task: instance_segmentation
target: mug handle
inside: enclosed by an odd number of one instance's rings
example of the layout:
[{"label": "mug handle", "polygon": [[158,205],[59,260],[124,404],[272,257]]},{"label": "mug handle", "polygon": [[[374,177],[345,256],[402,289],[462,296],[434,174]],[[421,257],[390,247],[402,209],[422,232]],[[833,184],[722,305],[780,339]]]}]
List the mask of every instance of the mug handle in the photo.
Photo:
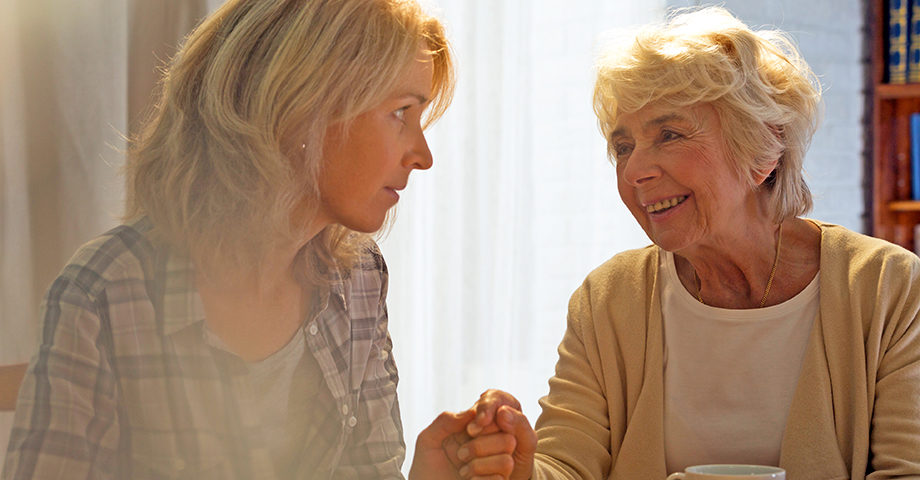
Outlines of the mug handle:
[{"label": "mug handle", "polygon": [[667,480],[679,480],[687,478],[685,472],[675,472],[667,477]]}]

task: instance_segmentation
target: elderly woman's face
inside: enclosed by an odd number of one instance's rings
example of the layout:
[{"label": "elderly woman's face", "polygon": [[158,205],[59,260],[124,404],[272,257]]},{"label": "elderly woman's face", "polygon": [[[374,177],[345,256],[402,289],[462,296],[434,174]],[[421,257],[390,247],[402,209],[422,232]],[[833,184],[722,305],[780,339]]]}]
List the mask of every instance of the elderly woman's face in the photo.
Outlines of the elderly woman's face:
[{"label": "elderly woman's face", "polygon": [[701,104],[691,107],[675,107],[660,103],[651,103],[637,112],[620,115],[609,140],[616,159],[617,179],[620,196],[652,241],[666,250],[676,252],[689,247],[716,243],[721,239],[730,241],[732,237],[756,211],[754,193],[738,175],[724,148],[720,120],[716,111],[710,104]]}]

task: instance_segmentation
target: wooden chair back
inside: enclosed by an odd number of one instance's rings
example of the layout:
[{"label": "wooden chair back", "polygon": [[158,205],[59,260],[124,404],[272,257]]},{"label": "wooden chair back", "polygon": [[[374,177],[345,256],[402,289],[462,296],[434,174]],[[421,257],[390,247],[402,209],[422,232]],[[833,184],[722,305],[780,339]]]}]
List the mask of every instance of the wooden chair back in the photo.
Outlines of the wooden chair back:
[{"label": "wooden chair back", "polygon": [[25,375],[28,363],[21,363],[20,364],[0,365],[0,411],[14,411],[20,386]]}]

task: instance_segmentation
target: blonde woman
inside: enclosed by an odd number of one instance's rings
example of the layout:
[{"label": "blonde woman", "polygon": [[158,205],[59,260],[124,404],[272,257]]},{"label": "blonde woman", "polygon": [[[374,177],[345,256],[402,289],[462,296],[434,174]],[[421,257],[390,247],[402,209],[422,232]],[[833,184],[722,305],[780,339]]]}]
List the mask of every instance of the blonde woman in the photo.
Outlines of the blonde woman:
[{"label": "blonde woman", "polygon": [[617,255],[591,273],[570,301],[568,327],[537,428],[539,440],[535,478],[662,478],[689,465],[709,463],[750,463],[783,466],[791,479],[917,478],[920,468],[920,259],[899,247],[823,222],[801,218],[811,207],[811,197],[802,175],[804,156],[817,122],[821,87],[792,44],[780,32],[755,32],[721,8],[707,8],[675,14],[666,24],[647,27],[632,39],[611,48],[598,67],[594,104],[615,167],[620,196],[655,245]]},{"label": "blonde woman", "polygon": [[[399,478],[405,451],[396,393],[397,375],[387,328],[387,269],[378,249],[365,233],[378,231],[412,173],[433,165],[423,131],[451,102],[453,67],[441,23],[422,12],[414,0],[229,0],[190,34],[162,81],[162,100],[127,156],[127,222],[80,247],[44,298],[41,342],[21,390],[2,478],[113,478],[132,479]],[[412,474],[419,479],[500,473],[513,446],[500,431],[471,440],[458,434],[472,417],[468,413],[442,416],[420,439]],[[465,446],[476,453],[460,461],[454,453]]]},{"label": "blonde woman", "polygon": [[650,247],[618,254],[589,274],[570,300],[567,331],[559,348],[559,359],[536,428],[539,440],[533,468],[535,479],[661,479],[690,465],[717,463],[773,464],[785,468],[789,479],[920,479],[920,259],[904,249],[824,222],[802,218],[812,203],[802,172],[805,151],[817,124],[820,90],[816,78],[791,43],[776,31],[755,32],[720,7],[677,12],[666,24],[649,26],[608,50],[599,65],[593,103],[616,170],[620,196],[653,243]]}]

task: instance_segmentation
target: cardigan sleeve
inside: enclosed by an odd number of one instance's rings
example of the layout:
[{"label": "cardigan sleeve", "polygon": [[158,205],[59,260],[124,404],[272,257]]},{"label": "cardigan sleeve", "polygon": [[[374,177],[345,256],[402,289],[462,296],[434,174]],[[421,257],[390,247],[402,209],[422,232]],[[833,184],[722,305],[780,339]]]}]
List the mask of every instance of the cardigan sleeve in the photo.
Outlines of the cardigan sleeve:
[{"label": "cardigan sleeve", "polygon": [[658,263],[657,247],[621,252],[591,272],[570,300],[567,328],[560,346],[556,372],[549,382],[550,393],[539,402],[544,410],[536,424],[538,442],[535,460],[534,479],[631,478],[662,478],[666,476],[662,446],[661,411],[662,386],[660,313],[654,287]]},{"label": "cardigan sleeve", "polygon": [[570,301],[567,329],[558,350],[559,356],[555,374],[549,381],[550,390],[548,395],[540,400],[543,411],[536,424],[538,443],[533,479],[561,479],[606,478],[611,466],[610,436],[607,404],[601,378],[598,371],[600,359],[596,353],[597,349],[585,346],[593,344],[591,332],[586,335],[583,324],[590,324],[591,313],[589,288],[585,284],[575,292]]},{"label": "cardigan sleeve", "polygon": [[920,259],[905,251],[886,258],[878,277],[875,321],[883,322],[879,363],[876,370],[875,401],[871,419],[871,432],[870,447],[871,471],[866,479],[911,478],[920,478]]}]

